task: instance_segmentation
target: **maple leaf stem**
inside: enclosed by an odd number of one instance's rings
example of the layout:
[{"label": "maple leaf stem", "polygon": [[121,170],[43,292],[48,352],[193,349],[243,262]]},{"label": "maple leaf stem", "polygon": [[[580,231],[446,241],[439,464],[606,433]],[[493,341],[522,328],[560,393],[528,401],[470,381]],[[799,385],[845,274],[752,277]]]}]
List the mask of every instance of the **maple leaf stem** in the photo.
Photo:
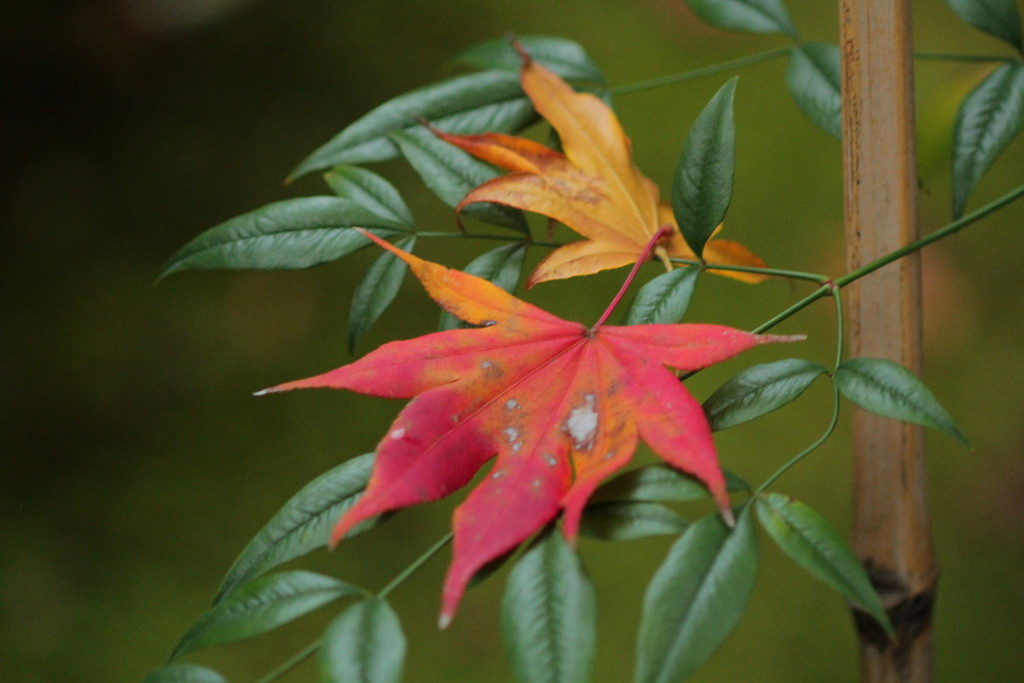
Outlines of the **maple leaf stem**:
[{"label": "maple leaf stem", "polygon": [[620,302],[636,275],[640,267],[649,259],[652,252],[657,244],[661,239],[670,235],[673,229],[668,226],[662,226],[652,237],[646,245],[635,263],[620,289],[598,321],[590,328],[591,333],[605,323]]}]

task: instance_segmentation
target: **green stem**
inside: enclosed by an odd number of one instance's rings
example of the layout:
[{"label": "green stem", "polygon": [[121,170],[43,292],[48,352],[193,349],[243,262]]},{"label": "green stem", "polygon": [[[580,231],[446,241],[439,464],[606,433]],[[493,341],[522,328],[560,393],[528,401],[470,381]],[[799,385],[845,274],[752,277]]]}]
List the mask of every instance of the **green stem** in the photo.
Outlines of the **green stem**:
[{"label": "green stem", "polygon": [[913,56],[915,60],[938,61],[981,62],[1012,62],[1017,60],[1013,57],[984,55],[967,55],[944,53],[916,52]]},{"label": "green stem", "polygon": [[1021,185],[993,201],[920,239],[890,253],[835,280],[835,286],[842,287],[860,278],[903,257],[950,235],[987,216],[1024,195],[1024,185]]},{"label": "green stem", "polygon": [[805,280],[821,283],[829,282],[829,277],[825,275],[798,271],[750,266],[739,266],[707,263],[699,260],[678,258],[670,258],[672,263],[689,266],[698,266],[707,271],[722,271],[748,273]]},{"label": "green stem", "polygon": [[322,641],[318,638],[292,657],[262,678],[260,678],[256,683],[271,683],[277,680],[292,670],[306,659],[314,654],[322,646]]},{"label": "green stem", "polygon": [[[947,237],[1024,196],[1024,185],[1020,185],[994,201],[936,230],[920,240],[913,242],[882,257],[847,273],[834,282],[826,282],[819,288],[754,330],[757,334],[771,329],[795,313],[821,298],[830,295],[836,303],[836,365],[835,371],[843,360],[843,345],[844,329],[843,300],[839,293],[841,289],[886,265],[942,239]],[[834,432],[839,421],[839,389],[833,384],[833,414],[825,432],[810,445],[779,468],[758,487],[752,499],[757,498],[779,477],[814,451]]]},{"label": "green stem", "polygon": [[377,593],[377,597],[383,599],[393,590],[406,580],[414,572],[443,548],[452,540],[453,534],[449,532],[409,565],[396,577]]},{"label": "green stem", "polygon": [[833,386],[833,408],[831,420],[825,432],[809,446],[788,461],[765,480],[757,489],[751,497],[753,499],[757,497],[761,494],[774,482],[787,471],[805,457],[818,448],[829,438],[835,429],[838,423],[840,403],[838,390]]},{"label": "green stem", "polygon": [[831,282],[825,282],[821,287],[751,331],[758,333],[768,330],[819,299],[829,295],[834,289],[840,289],[865,276],[903,257],[950,235],[981,219],[1024,196],[1024,185],[1021,185],[995,200],[933,232],[928,235],[842,276]]},{"label": "green stem", "polygon": [[758,334],[762,333],[774,327],[817,300],[829,294],[833,286],[829,284],[825,284],[804,298],[798,301],[780,313],[750,331]]},{"label": "green stem", "polygon": [[[449,532],[403,570],[400,574],[377,593],[377,597],[383,599],[393,590],[406,580],[407,578],[451,541],[453,534]],[[256,683],[271,683],[289,672],[306,659],[314,654],[322,645],[322,640],[318,639],[310,644],[262,678]]]},{"label": "green stem", "polygon": [[792,50],[791,46],[775,49],[736,59],[696,69],[625,85],[610,89],[611,95],[622,95],[659,88],[724,72],[767,61],[790,54]]},{"label": "green stem", "polygon": [[[837,425],[840,405],[838,390],[833,383],[833,411],[829,425],[823,434],[813,443],[788,461],[761,484],[752,496],[751,501],[762,493],[790,468],[819,447],[830,437]],[[842,361],[844,344],[844,318],[842,301],[839,288],[833,286],[830,290],[834,301],[836,312],[836,350],[833,374]]]},{"label": "green stem", "polygon": [[833,287],[831,291],[836,309],[836,333],[837,337],[836,346],[836,351],[833,372],[838,369],[839,364],[842,362],[844,347],[844,326],[845,326],[842,300],[839,288]]}]

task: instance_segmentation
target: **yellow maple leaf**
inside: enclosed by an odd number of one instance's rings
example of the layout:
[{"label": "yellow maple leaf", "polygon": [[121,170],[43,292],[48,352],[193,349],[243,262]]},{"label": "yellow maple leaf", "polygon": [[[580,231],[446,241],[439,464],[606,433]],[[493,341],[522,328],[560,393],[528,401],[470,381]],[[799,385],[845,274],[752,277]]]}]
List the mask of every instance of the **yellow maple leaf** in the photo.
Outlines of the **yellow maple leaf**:
[{"label": "yellow maple leaf", "polygon": [[[670,208],[659,201],[658,187],[633,164],[631,144],[614,112],[595,95],[577,92],[557,75],[536,62],[517,46],[523,58],[521,77],[522,87],[537,111],[558,132],[564,153],[527,139],[501,134],[455,135],[434,131],[444,140],[485,161],[512,172],[488,181],[471,191],[457,206],[457,211],[474,202],[490,202],[539,213],[568,226],[588,239],[560,246],[540,263],[527,281],[528,288],[540,282],[590,274],[636,262],[648,241],[666,224],[674,231],[658,245],[654,254],[670,267],[669,258],[695,259],[694,254],[680,234]],[[765,262],[740,243],[724,240],[710,240],[703,253],[708,264],[763,267]],[[765,279],[759,274],[716,271],[720,274],[751,283]]]}]

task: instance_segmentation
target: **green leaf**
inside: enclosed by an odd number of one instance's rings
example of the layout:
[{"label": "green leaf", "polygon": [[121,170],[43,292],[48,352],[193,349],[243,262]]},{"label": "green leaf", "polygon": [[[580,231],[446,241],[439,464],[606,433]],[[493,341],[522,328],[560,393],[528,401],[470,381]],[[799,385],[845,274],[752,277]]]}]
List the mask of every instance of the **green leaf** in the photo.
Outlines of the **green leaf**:
[{"label": "green leaf", "polygon": [[778,409],[797,398],[818,376],[827,373],[827,369],[819,364],[799,359],[786,359],[752,366],[727,381],[704,402],[703,407],[713,431],[721,430],[749,421]]},{"label": "green leaf", "polygon": [[788,87],[800,110],[816,125],[827,133],[838,139],[842,138],[841,103],[840,58],[838,46],[824,43],[807,43],[793,48],[786,77]]},{"label": "green leaf", "polygon": [[[514,292],[520,278],[522,266],[527,249],[526,243],[516,242],[499,247],[483,254],[472,261],[464,268],[464,272],[488,280],[510,293]],[[440,329],[445,330],[455,329],[467,325],[445,311],[441,316]]]},{"label": "green leaf", "polygon": [[378,215],[410,229],[414,228],[414,220],[408,208],[395,187],[381,176],[356,166],[338,166],[324,175],[325,181],[338,196],[363,206]]},{"label": "green leaf", "polygon": [[671,270],[656,277],[647,283],[640,289],[627,314],[626,325],[672,323],[677,323],[684,317],[693,294],[700,269],[695,267],[686,267]]},{"label": "green leaf", "polygon": [[333,683],[394,683],[401,679],[406,647],[406,642],[398,617],[384,599],[370,598],[353,605],[344,611],[325,631],[320,657],[321,680]]},{"label": "green leaf", "polygon": [[968,446],[968,441],[958,429],[950,416],[919,378],[902,366],[889,360],[868,358],[852,358],[840,364],[833,376],[835,385],[844,396],[866,410],[883,416],[906,421],[937,429],[946,433]]},{"label": "green leaf", "polygon": [[712,26],[723,29],[761,33],[784,33],[794,40],[798,40],[798,35],[785,7],[782,0],[686,0],[688,5],[701,20]]},{"label": "green leaf", "polygon": [[440,81],[399,96],[377,107],[347,127],[301,162],[289,176],[291,181],[309,172],[339,165],[385,160],[399,156],[398,147],[388,138],[393,133],[420,127],[423,120],[449,133],[468,134],[487,132],[514,132],[537,118],[532,106],[522,91],[517,74],[500,70],[490,70]]},{"label": "green leaf", "polygon": [[991,73],[965,98],[958,112],[953,135],[953,217],[958,218],[963,215],[970,194],[982,177],[1024,126],[1024,63],[1001,65]]},{"label": "green leaf", "polygon": [[161,668],[150,673],[144,678],[143,683],[226,683],[226,679],[214,670],[192,663],[174,663]]},{"label": "green leaf", "polygon": [[[605,83],[602,73],[578,43],[563,38],[546,36],[522,36],[516,38],[532,59],[542,64],[566,80],[592,82],[601,84]],[[502,38],[478,44],[467,49],[455,58],[456,63],[483,69],[494,69],[510,71],[518,73],[522,65],[522,59],[515,50],[510,39]]]},{"label": "green leaf", "polygon": [[1022,38],[1021,21],[1015,0],[946,0],[947,3],[959,17],[969,24],[1010,44],[1018,51],[1024,50],[1024,42]]},{"label": "green leaf", "polygon": [[369,240],[351,228],[360,227],[369,229],[378,236],[385,237],[406,232],[405,227],[351,201],[333,197],[308,197],[276,202],[232,219],[204,232],[183,247],[170,258],[158,276],[158,280],[181,270],[250,269],[300,269],[334,260],[369,244]]},{"label": "green leaf", "polygon": [[676,168],[671,194],[673,212],[682,234],[695,254],[700,258],[705,244],[724,217],[731,199],[734,171],[734,147],[735,137],[733,113],[733,102],[737,79],[734,77],[723,86],[709,102],[691,128]]},{"label": "green leaf", "polygon": [[645,595],[638,642],[637,683],[665,683],[684,680],[696,671],[713,653],[739,621],[753,587],[757,566],[756,538],[747,508],[741,512],[735,529],[729,529],[716,514],[693,524],[671,548],[666,559],[656,573]]},{"label": "green leaf", "polygon": [[180,641],[172,654],[171,659],[207,646],[236,642],[260,635],[297,618],[319,607],[342,597],[363,594],[363,590],[330,577],[305,571],[289,571],[259,577],[241,587],[205,613]]},{"label": "green leaf", "polygon": [[[663,464],[657,464],[636,468],[617,476],[599,487],[590,498],[592,503],[609,501],[626,502],[686,502],[711,498],[707,488],[698,480],[680,471]],[[725,471],[727,491],[750,491],[749,485],[734,474]]]},{"label": "green leaf", "polygon": [[597,502],[586,505],[581,519],[580,533],[587,537],[608,541],[627,541],[657,535],[676,535],[682,533],[689,524],[679,515],[661,504],[646,502]]},{"label": "green leaf", "polygon": [[[367,271],[365,276],[355,290],[349,316],[349,350],[353,350],[360,339],[372,326],[390,305],[396,296],[408,269],[406,263],[389,252],[383,252]],[[394,246],[411,253],[417,239],[413,236],[398,240]]]},{"label": "green leaf", "polygon": [[[448,205],[454,207],[472,190],[499,174],[491,167],[438,137],[425,127],[396,134],[390,136],[398,145],[402,153],[432,191]],[[465,207],[463,213],[475,218],[527,234],[528,230],[526,220],[521,211],[502,205],[478,202]]]},{"label": "green leaf", "polygon": [[756,504],[758,516],[763,527],[783,551],[800,566],[867,612],[892,636],[893,630],[884,608],[863,567],[852,550],[827,520],[805,504],[776,493],[768,493],[760,497]]},{"label": "green leaf", "polygon": [[[214,600],[215,606],[245,582],[283,563],[326,545],[332,528],[341,515],[355,503],[369,481],[374,461],[374,453],[369,453],[351,459],[321,475],[305,486],[283,506],[257,534],[241,553],[225,576]],[[376,518],[354,528],[347,537],[369,529],[381,518]]]},{"label": "green leaf", "polygon": [[502,629],[517,678],[525,683],[582,683],[588,680],[595,652],[596,632],[596,613],[594,591],[575,552],[571,549],[560,532],[549,527],[532,545],[510,572],[502,605]]}]

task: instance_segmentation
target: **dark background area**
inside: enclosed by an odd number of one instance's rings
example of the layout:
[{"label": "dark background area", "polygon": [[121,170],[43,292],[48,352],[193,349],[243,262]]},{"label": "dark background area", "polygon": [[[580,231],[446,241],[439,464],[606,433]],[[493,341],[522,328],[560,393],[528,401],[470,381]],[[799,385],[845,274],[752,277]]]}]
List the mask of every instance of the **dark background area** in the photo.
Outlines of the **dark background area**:
[{"label": "dark background area", "polygon": [[[615,86],[783,46],[782,37],[727,34],[701,26],[679,0],[443,0],[206,0],[34,0],[0,7],[0,118],[3,324],[0,328],[0,668],[6,681],[134,681],[162,663],[179,637],[207,607],[223,573],[251,536],[303,484],[340,461],[372,449],[400,404],[339,392],[310,392],[256,399],[251,391],[347,363],[346,318],[352,290],[374,255],[366,252],[305,272],[186,273],[152,286],[164,259],[201,230],[278,198],[327,193],[315,176],[285,187],[281,180],[302,157],[375,104],[450,73],[445,63],[462,48],[506,33],[561,35],[582,43]],[[973,442],[970,450],[939,434],[929,435],[935,538],[943,571],[936,624],[937,672],[941,681],[1006,680],[1021,672],[1024,539],[1024,355],[1022,351],[1021,204],[926,251],[926,381]],[[726,236],[743,241],[776,267],[840,274],[843,270],[840,145],[804,120],[785,90],[783,60],[742,70],[737,95],[738,169]],[[788,562],[762,537],[762,564],[755,593],[741,625],[696,681],[856,680],[856,644],[843,601]],[[446,555],[428,565],[392,597],[410,640],[406,681],[511,681],[499,636],[498,611],[505,571],[470,592],[448,632],[434,627]],[[583,540],[579,547],[599,592],[600,652],[595,681],[628,680],[643,587],[668,548],[668,538],[609,545]],[[927,232],[949,221],[949,141],[958,102],[992,66],[920,61],[917,75],[922,228]],[[373,533],[295,563],[378,589],[444,532],[453,501],[406,511]],[[615,100],[640,166],[665,191],[690,123],[728,74]],[[756,483],[815,438],[828,421],[824,382],[779,414],[719,434],[722,462]],[[846,416],[834,439],[774,486],[825,513],[844,531],[849,523],[849,442]],[[804,293],[803,286],[770,281],[755,288],[706,276],[688,318],[752,328]],[[329,608],[257,640],[196,654],[237,682],[256,679],[316,637],[334,612]],[[832,313],[823,301],[779,329],[811,336],[801,348],[761,349],[697,377],[690,387],[700,399],[748,364],[794,355],[829,363],[834,342]],[[918,50],[1006,55],[1002,44],[960,23],[941,0],[915,2]],[[624,275],[620,270],[579,282],[543,284],[530,299],[566,317],[589,321],[601,312]],[[389,339],[415,337],[434,326],[437,313],[411,281],[356,356]],[[402,163],[372,165],[398,186],[423,229],[454,229],[453,216]],[[981,183],[971,209],[1024,181],[1024,147],[1017,140]],[[836,41],[835,3],[791,0],[786,3],[806,40]],[[436,241],[420,250],[426,257],[459,267],[478,252]],[[312,679],[309,663],[287,681]]]}]

